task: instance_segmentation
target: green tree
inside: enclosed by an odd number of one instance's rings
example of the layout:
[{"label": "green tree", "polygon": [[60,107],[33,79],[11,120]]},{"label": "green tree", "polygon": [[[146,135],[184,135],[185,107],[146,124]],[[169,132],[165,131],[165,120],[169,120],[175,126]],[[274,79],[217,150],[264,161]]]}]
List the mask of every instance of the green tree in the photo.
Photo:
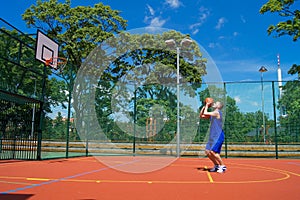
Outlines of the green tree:
[{"label": "green tree", "polygon": [[278,137],[284,139],[284,141],[299,141],[299,129],[300,107],[300,100],[299,96],[300,88],[300,82],[297,80],[293,81],[291,81],[286,83],[283,87],[284,92],[282,96],[279,100],[279,103],[278,108],[282,111],[284,111],[280,117],[281,130],[280,134],[283,134]]},{"label": "green tree", "polygon": [[243,120],[241,124],[241,132],[243,132],[245,137],[246,142],[255,142],[259,141],[260,127],[261,121],[263,121],[258,118],[260,112],[262,116],[262,114],[259,110],[259,112],[251,113],[245,113],[242,120]]},{"label": "green tree", "polygon": [[43,136],[44,139],[49,139],[51,140],[56,139],[63,140],[66,138],[65,131],[67,124],[65,119],[62,115],[61,112],[58,112],[56,118],[52,119],[50,119],[46,120],[46,124],[45,125],[47,129],[47,130]]},{"label": "green tree", "polygon": [[[41,96],[43,79],[43,65],[35,60],[34,54],[35,40],[29,36],[17,30],[8,30],[4,28],[1,28],[0,33],[0,81],[1,83],[0,88],[13,94],[16,94],[42,100]],[[35,106],[36,115],[35,126],[34,130],[38,131],[39,117],[39,112],[36,103],[25,105],[14,104],[13,102],[22,102],[18,96],[12,95],[13,98],[8,99],[7,103],[3,103],[3,107],[6,112],[5,120],[2,123],[2,129],[5,130],[9,122],[13,120],[16,127],[19,122],[30,134],[31,124],[29,123],[24,123],[24,121],[32,119],[32,114],[33,106]],[[46,81],[46,89],[45,98],[49,100],[44,105],[44,110],[49,113],[51,110],[51,105],[58,105],[65,101],[65,95],[60,92],[65,90],[64,85],[60,80],[53,79],[49,80],[47,76]],[[24,111],[20,112],[21,107],[28,109],[26,115]],[[51,73],[48,69],[47,74]]]},{"label": "green tree", "polygon": [[294,63],[290,69],[289,68],[288,74],[289,74],[293,75],[298,74],[298,80],[300,80],[300,65],[295,64]]},{"label": "green tree", "polygon": [[226,116],[224,124],[224,126],[226,137],[228,142],[244,142],[246,138],[246,132],[241,129],[245,128],[243,126],[243,120],[244,116],[240,111],[236,104],[236,101],[232,98],[228,96],[227,95],[226,104]]},{"label": "green tree", "polygon": [[[38,83],[42,81],[42,67],[36,62],[34,62],[34,44],[35,44],[33,39],[15,30],[8,30],[4,28],[1,28],[0,35],[0,75],[1,73],[0,80],[1,84],[0,87],[5,90],[22,95],[29,96],[34,93],[34,85],[36,79]],[[39,94],[41,90],[39,89],[35,94]]]},{"label": "green tree", "polygon": [[[298,141],[299,125],[297,125],[299,120],[300,113],[298,112],[300,109],[299,91],[300,69],[300,65],[294,63],[287,73],[293,75],[298,74],[298,80],[288,82],[284,85],[283,90],[283,94],[279,102],[278,108],[282,111],[284,115],[280,116],[280,122],[281,128],[280,130],[279,141],[285,141],[283,142],[294,140],[291,138],[295,137],[294,141]],[[300,14],[299,5],[297,8],[297,1],[293,0],[270,0],[260,8],[260,13],[264,14],[265,12],[278,13],[282,17],[286,19],[286,21],[279,22],[277,25],[270,25],[268,29],[268,33],[271,34],[275,32],[278,37],[286,35],[292,36],[294,42],[298,41],[300,34]]]},{"label": "green tree", "polygon": [[[71,1],[67,0],[62,3],[57,0],[48,0],[50,1],[37,0],[36,4],[27,9],[22,16],[29,28],[36,28],[43,31],[45,33],[60,44],[60,51],[59,55],[62,57],[68,58],[67,66],[65,67],[60,75],[66,82],[67,86],[59,85],[60,89],[55,91],[65,91],[60,88],[66,88],[71,95],[73,89],[73,85],[77,72],[89,53],[97,46],[101,44],[104,40],[125,29],[127,25],[127,21],[120,16],[120,11],[113,10],[108,6],[98,3],[93,6],[83,6],[71,7]],[[81,112],[81,110],[75,107],[75,112]],[[68,100],[69,106],[71,101],[69,96]],[[60,98],[61,102],[66,102],[64,100]]]},{"label": "green tree", "polygon": [[260,8],[260,13],[263,14],[267,12],[276,13],[280,16],[286,19],[286,21],[279,22],[277,25],[270,25],[268,29],[268,33],[271,34],[275,32],[278,37],[285,35],[288,35],[293,37],[293,41],[297,41],[300,35],[300,12],[299,7],[297,9],[296,5],[294,5],[298,3],[294,0],[270,0]]},{"label": "green tree", "polygon": [[58,0],[48,0],[50,1],[37,0],[36,4],[27,9],[22,16],[29,28],[36,28],[42,30],[50,37],[56,40],[60,44],[62,56],[68,58],[68,67],[72,67],[72,69],[75,73],[81,67],[82,62],[93,49],[103,41],[117,33],[126,28],[126,20],[119,16],[120,12],[121,11],[113,10],[108,6],[106,6],[101,3],[95,4],[93,7],[89,6],[83,6],[71,7],[71,0],[67,0],[63,3],[58,2]]},{"label": "green tree", "polygon": [[[106,115],[108,122],[111,118],[108,116],[113,114],[111,108],[111,101],[115,99],[114,95],[122,99],[131,99],[128,101],[118,101],[114,106],[115,111],[129,110],[130,115],[133,121],[133,115],[137,116],[137,124],[144,125],[153,105],[162,105],[166,111],[166,116],[162,116],[167,118],[169,122],[176,121],[176,53],[174,49],[168,49],[164,41],[171,38],[175,38],[179,41],[188,36],[175,31],[171,31],[160,34],[143,34],[137,35],[125,33],[114,39],[111,43],[123,44],[117,46],[115,51],[119,53],[111,64],[107,65],[103,72],[97,84],[96,97],[96,108],[99,120],[101,117],[101,113]],[[206,59],[203,58],[198,46],[194,44],[184,50],[189,53],[181,53],[180,62],[180,73],[184,78],[184,82],[180,85],[180,89],[187,95],[195,97],[195,89],[202,83],[202,76],[206,73],[205,68]],[[156,137],[164,138],[163,134],[170,134],[170,127],[161,130],[165,132]],[[174,132],[177,123],[168,123],[172,128]],[[137,112],[134,114],[134,100],[137,105]],[[94,62],[93,54],[87,63]],[[77,91],[84,93],[88,88],[84,88]],[[136,92],[137,94],[136,99],[132,96]],[[101,120],[102,124],[106,120],[102,118]]]},{"label": "green tree", "polygon": [[[270,25],[267,30],[270,36],[273,32],[277,37],[285,36],[283,35],[288,35],[292,37],[293,41],[297,41],[300,35],[300,14],[299,5],[297,8],[296,4],[300,2],[298,2],[294,0],[269,0],[268,2],[263,5],[260,9],[260,13],[263,14],[268,12],[275,13],[279,13],[277,14],[286,20],[284,21],[279,22],[275,25]],[[299,76],[300,72],[300,65],[294,64],[289,71],[289,73],[293,75],[294,74],[298,73]]]}]

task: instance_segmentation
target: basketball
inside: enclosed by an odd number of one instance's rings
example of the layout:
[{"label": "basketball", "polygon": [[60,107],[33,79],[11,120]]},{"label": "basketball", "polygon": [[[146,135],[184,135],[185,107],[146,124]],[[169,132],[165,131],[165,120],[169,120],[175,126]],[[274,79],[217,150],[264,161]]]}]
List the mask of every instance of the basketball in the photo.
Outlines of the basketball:
[{"label": "basketball", "polygon": [[202,114],[201,113],[200,118],[205,119],[209,119],[210,117],[210,115],[206,115]]},{"label": "basketball", "polygon": [[210,97],[207,97],[205,100],[206,105],[207,103],[211,104],[208,106],[210,107],[214,101],[214,99]]}]

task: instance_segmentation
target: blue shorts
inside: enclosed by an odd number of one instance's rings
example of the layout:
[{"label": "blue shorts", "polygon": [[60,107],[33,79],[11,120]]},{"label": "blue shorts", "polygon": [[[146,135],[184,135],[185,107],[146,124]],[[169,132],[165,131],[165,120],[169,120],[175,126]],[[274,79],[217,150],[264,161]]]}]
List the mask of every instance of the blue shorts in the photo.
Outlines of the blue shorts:
[{"label": "blue shorts", "polygon": [[222,131],[219,137],[215,140],[210,139],[206,145],[206,150],[209,150],[219,154],[221,153],[222,144],[223,144],[225,137],[224,132]]}]

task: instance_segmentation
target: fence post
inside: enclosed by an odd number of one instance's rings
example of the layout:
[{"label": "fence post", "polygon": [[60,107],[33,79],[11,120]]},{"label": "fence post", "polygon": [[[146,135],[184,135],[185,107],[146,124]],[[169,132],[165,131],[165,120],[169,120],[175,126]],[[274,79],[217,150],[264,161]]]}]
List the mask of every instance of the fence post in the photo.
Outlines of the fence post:
[{"label": "fence post", "polygon": [[68,102],[68,106],[67,121],[66,137],[66,158],[70,157],[69,156],[69,145],[70,129],[70,125],[71,109],[71,90],[69,85],[68,88],[69,86]]},{"label": "fence post", "polygon": [[133,117],[134,123],[134,129],[133,144],[133,156],[135,156],[136,152],[136,129],[137,113],[136,115],[137,109],[137,104],[136,100],[137,96],[137,90],[135,82],[134,84],[134,110],[133,115],[134,119]]},{"label": "fence post", "polygon": [[275,94],[274,85],[274,81],[272,81],[272,87],[273,105],[274,121],[274,126],[275,142],[275,147],[276,159],[278,159],[278,149],[277,134],[277,124],[276,109]]},{"label": "fence post", "polygon": [[[227,132],[225,128],[225,158],[228,158],[228,154],[226,153],[228,153],[227,140],[226,132]],[[225,118],[226,116],[226,112],[227,108],[226,103],[226,84],[224,81],[224,97],[225,111]],[[223,123],[225,124],[225,119]]]},{"label": "fence post", "polygon": [[45,64],[43,68],[43,76],[42,89],[42,93],[40,107],[40,116],[39,127],[37,139],[38,139],[37,146],[37,160],[41,160],[42,158],[42,135],[44,123],[45,114],[44,110],[45,100],[46,80],[47,73],[46,64]]}]

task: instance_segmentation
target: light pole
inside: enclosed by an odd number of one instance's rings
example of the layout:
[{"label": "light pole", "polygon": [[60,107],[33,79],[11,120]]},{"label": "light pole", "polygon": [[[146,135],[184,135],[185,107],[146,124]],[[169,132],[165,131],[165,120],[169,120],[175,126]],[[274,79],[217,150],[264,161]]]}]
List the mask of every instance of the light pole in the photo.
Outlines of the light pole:
[{"label": "light pole", "polygon": [[175,40],[174,39],[170,39],[165,41],[166,45],[171,46],[175,46],[176,48],[177,60],[176,65],[177,63],[177,83],[176,81],[177,87],[177,129],[176,134],[177,148],[176,153],[177,151],[177,157],[180,157],[180,84],[180,72],[179,74],[180,65],[179,61],[180,55],[180,49],[181,47],[190,45],[193,41],[191,39],[185,38],[183,39],[182,39],[179,46],[177,44]]},{"label": "light pole", "polygon": [[264,66],[260,66],[262,67],[259,70],[260,73],[261,71],[261,90],[262,92],[261,96],[262,106],[262,113],[263,125],[262,129],[263,133],[263,140],[265,144],[266,141],[266,126],[265,122],[264,109],[264,93],[263,88],[264,90],[263,83],[263,73],[268,71]]}]

